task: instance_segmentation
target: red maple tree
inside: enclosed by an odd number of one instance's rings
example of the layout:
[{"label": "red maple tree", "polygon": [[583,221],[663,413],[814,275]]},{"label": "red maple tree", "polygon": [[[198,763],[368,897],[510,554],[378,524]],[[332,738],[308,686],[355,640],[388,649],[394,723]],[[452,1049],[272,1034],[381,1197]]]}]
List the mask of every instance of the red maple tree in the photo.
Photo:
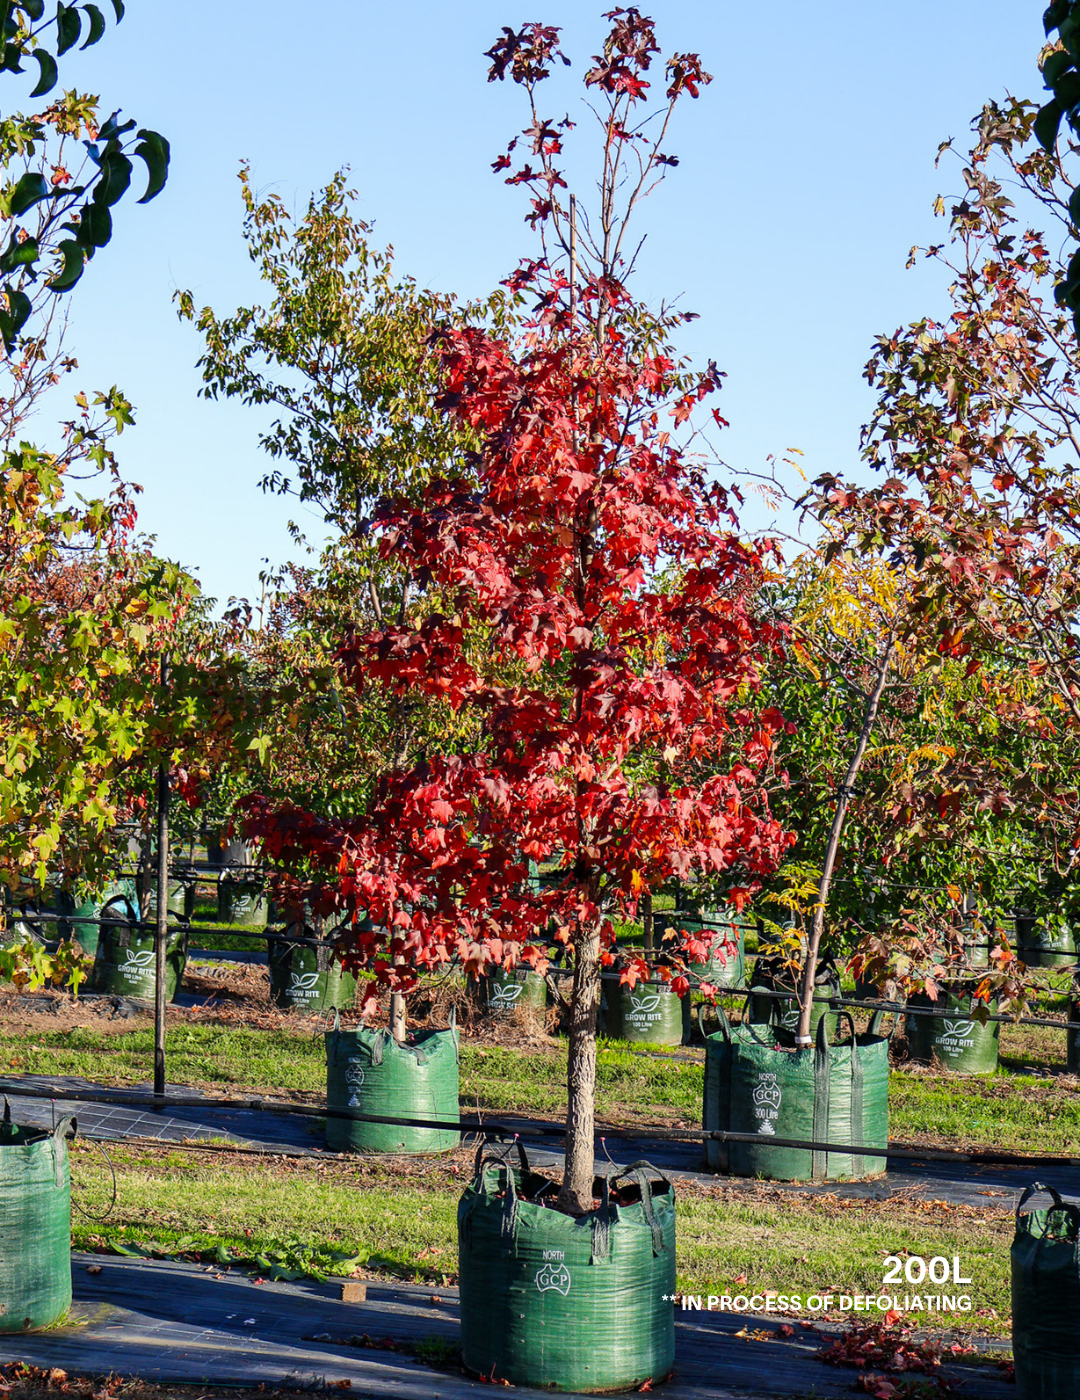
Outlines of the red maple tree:
[{"label": "red maple tree", "polygon": [[[508,343],[478,329],[441,328],[431,340],[446,380],[440,406],[476,431],[480,449],[415,503],[388,501],[374,515],[383,551],[405,569],[420,603],[395,624],[344,641],[340,663],[353,686],[381,686],[404,699],[418,691],[477,716],[476,743],[466,752],[431,752],[415,767],[388,773],[363,819],[339,824],[257,801],[250,828],[279,867],[302,873],[307,890],[355,920],[348,961],[373,971],[368,1006],[383,986],[408,991],[419,972],[459,955],[470,973],[520,962],[542,966],[550,937],[569,945],[572,959],[566,1170],[559,1204],[574,1213],[592,1209],[596,1030],[601,965],[613,961],[614,921],[635,919],[640,895],[678,876],[720,880],[736,907],[777,866],[790,840],[769,814],[765,789],[783,716],[753,702],[760,664],[783,637],[753,610],[767,560],[738,536],[730,498],[678,444],[677,427],[720,381],[714,366],[697,379],[683,375],[663,341],[663,323],[629,298],[617,239],[603,241],[626,150],[639,154],[632,119],[655,48],[651,23],[633,10],[615,10],[607,45],[585,81],[605,95],[605,187],[593,258],[575,248],[576,228],[558,199],[560,132],[535,114],[535,88],[558,53],[556,31],[532,24],[494,46],[492,77],[508,71],[533,99],[533,125],[525,134],[539,168],[515,172],[511,182],[539,185],[550,208],[528,216],[546,227],[544,257],[521,267],[509,283],[536,295],[536,313],[520,343]],[[668,62],[668,104],[707,80],[695,55],[676,55]],[[655,141],[638,162],[643,183],[665,162]],[[529,860],[547,863],[554,873],[538,890],[527,879]],[[621,974],[630,983],[650,972],[641,957],[630,957]]]}]

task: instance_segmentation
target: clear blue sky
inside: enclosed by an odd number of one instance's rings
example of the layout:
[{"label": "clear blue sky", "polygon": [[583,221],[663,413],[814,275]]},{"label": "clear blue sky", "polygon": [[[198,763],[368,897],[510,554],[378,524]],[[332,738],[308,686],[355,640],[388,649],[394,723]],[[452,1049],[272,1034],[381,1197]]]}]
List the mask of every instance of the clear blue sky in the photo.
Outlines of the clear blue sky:
[{"label": "clear blue sky", "polygon": [[[462,6],[423,0],[327,0],[304,9],[280,0],[128,0],[128,17],[93,50],[69,57],[61,77],[168,135],[173,145],[173,178],[154,205],[120,207],[117,235],[73,296],[73,340],[83,388],[120,384],[137,406],[137,426],[120,440],[123,473],[144,486],[139,515],[163,552],[197,571],[210,594],[257,596],[261,560],[283,561],[294,553],[284,527],[293,504],[261,495],[257,421],[247,409],[197,400],[198,335],[177,322],[170,295],[180,286],[223,313],[260,296],[242,241],[236,171],[241,157],[251,160],[256,185],[298,205],[341,164],[350,163],[362,213],[397,251],[398,268],[433,286],[471,296],[488,290],[533,248],[520,193],[506,188],[488,167],[525,119],[519,90],[486,84],[483,54],[503,25],[535,20],[561,25],[574,68],[546,84],[550,111],[558,117],[578,103],[585,64],[604,32],[600,9],[564,0],[471,0]],[[757,467],[768,454],[801,447],[809,472],[852,467],[870,398],[860,375],[874,335],[945,306],[942,278],[928,269],[904,272],[908,247],[943,237],[930,209],[936,193],[957,191],[958,170],[933,170],[938,141],[965,135],[970,118],[990,95],[1036,95],[1042,5],[989,0],[733,4],[728,0],[657,0],[651,7],[663,49],[698,50],[716,79],[697,102],[685,102],[669,146],[682,160],[640,218],[648,237],[637,288],[646,297],[684,293],[684,305],[701,313],[682,343],[726,368],[724,453],[735,466]]]}]

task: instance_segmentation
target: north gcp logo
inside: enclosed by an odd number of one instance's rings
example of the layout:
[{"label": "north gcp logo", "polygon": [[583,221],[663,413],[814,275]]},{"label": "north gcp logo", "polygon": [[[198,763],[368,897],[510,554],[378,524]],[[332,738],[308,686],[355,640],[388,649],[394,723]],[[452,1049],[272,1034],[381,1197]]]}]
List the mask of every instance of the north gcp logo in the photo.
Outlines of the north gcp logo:
[{"label": "north gcp logo", "polygon": [[555,1265],[548,1264],[538,1271],[535,1278],[536,1286],[541,1293],[553,1290],[558,1292],[564,1296],[568,1295],[571,1284],[571,1277],[569,1272],[563,1264]]}]

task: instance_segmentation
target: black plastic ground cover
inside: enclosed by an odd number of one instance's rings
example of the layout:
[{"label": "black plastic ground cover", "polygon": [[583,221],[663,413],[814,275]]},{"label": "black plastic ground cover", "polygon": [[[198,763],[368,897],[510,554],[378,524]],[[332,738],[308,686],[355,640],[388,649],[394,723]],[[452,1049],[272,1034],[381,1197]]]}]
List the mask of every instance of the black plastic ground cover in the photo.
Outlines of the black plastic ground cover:
[{"label": "black plastic ground cover", "polygon": [[[222,1107],[208,1100],[206,1107],[170,1106],[168,1095],[163,1111],[95,1101],[95,1084],[69,1076],[27,1076],[0,1080],[0,1094],[9,1093],[15,1122],[51,1127],[60,1115],[72,1114],[78,1118],[80,1135],[93,1139],[230,1144],[270,1154],[321,1155],[326,1152],[320,1120],[279,1113]],[[955,1204],[1006,1208],[1036,1178],[1050,1182],[1064,1195],[1080,1197],[1080,1165],[1025,1165],[889,1159],[887,1176],[868,1181],[839,1183],[770,1183],[771,1189],[809,1194],[831,1193],[844,1198],[882,1200],[905,1194]],[[605,1140],[602,1128],[597,1132],[596,1167],[604,1175],[611,1167],[645,1159],[670,1174],[702,1184],[723,1184],[742,1189],[748,1181],[701,1171],[701,1142],[666,1141],[630,1136]],[[538,1128],[558,1128],[553,1120],[532,1120],[504,1114],[498,1119],[530,1142],[530,1155],[541,1169],[562,1170],[563,1153],[529,1139]],[[19,1087],[46,1094],[50,1089],[80,1095],[76,1100],[21,1097]],[[198,1091],[175,1085],[171,1093],[186,1098],[199,1097]],[[146,1094],[149,1086],[131,1086]]]},{"label": "black plastic ground cover", "polygon": [[[271,1153],[286,1151],[306,1155],[321,1150],[323,1137],[318,1121],[269,1112],[170,1105],[167,1097],[163,1111],[94,1100],[94,1084],[75,1077],[23,1075],[16,1080],[0,1080],[0,1095],[9,1094],[14,1122],[48,1128],[65,1115],[77,1117],[79,1136],[99,1140],[151,1139],[159,1142],[221,1141]],[[52,1089],[80,1094],[79,1099],[58,1101],[18,1096],[19,1086],[46,1094]],[[199,1097],[199,1091],[185,1088],[172,1090],[186,1098]],[[149,1095],[151,1085],[130,1086]]]},{"label": "black plastic ground cover", "polygon": [[[405,1351],[348,1346],[349,1336],[388,1339],[398,1346],[438,1340],[450,1349],[458,1338],[457,1290],[369,1282],[366,1303],[340,1303],[334,1283],[258,1283],[250,1277],[205,1266],[75,1254],[73,1258],[74,1303],[69,1323],[48,1332],[5,1338],[4,1359],[90,1374],[113,1373],[158,1382],[323,1389],[347,1382],[350,1396],[384,1400],[476,1400],[491,1395],[491,1385],[467,1379],[458,1369],[431,1370]],[[790,1339],[779,1335],[780,1320],[753,1321],[750,1328],[765,1338],[736,1335],[747,1329],[746,1316],[676,1310],[676,1368],[672,1379],[657,1391],[666,1400],[744,1400],[812,1394],[822,1400],[850,1397],[856,1372],[825,1365],[814,1356],[828,1338],[796,1326]],[[946,1367],[947,1374],[965,1383],[961,1392],[987,1400],[1010,1400],[1015,1391],[986,1364]],[[551,1393],[516,1387],[513,1395],[532,1400]]]}]

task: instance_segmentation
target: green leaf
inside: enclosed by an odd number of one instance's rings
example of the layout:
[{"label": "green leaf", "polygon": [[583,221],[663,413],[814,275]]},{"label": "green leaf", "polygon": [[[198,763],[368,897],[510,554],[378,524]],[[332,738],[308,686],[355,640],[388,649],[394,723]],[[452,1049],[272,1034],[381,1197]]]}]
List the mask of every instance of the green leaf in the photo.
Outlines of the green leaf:
[{"label": "green leaf", "polygon": [[31,267],[36,261],[39,254],[39,246],[35,238],[27,238],[21,241],[13,236],[8,247],[0,258],[0,273],[7,275],[24,266]]},{"label": "green leaf", "polygon": [[1054,86],[1054,96],[1066,112],[1070,113],[1080,102],[1080,72],[1073,70],[1064,73],[1058,78]]},{"label": "green leaf", "polygon": [[19,333],[31,315],[32,305],[30,299],[24,292],[17,290],[7,290],[8,310],[0,310],[0,335],[8,352],[13,350]]},{"label": "green leaf", "polygon": [[149,178],[146,192],[138,202],[142,204],[149,202],[159,193],[167,181],[170,157],[170,145],[167,139],[156,132],[141,128],[137,135],[141,138],[139,145],[135,148],[134,154],[143,159],[147,166]]},{"label": "green leaf", "polygon": [[1071,0],[1054,0],[1043,13],[1044,32],[1048,35],[1053,29],[1058,28],[1070,11]]},{"label": "green leaf", "polygon": [[13,217],[19,217],[42,199],[50,196],[51,188],[44,175],[36,172],[27,172],[20,179],[10,197],[9,211]]},{"label": "green leaf", "polygon": [[35,22],[41,19],[44,13],[44,0],[20,0],[20,8],[24,11],[31,21]]},{"label": "green leaf", "polygon": [[58,79],[58,66],[53,56],[43,49],[38,49],[31,55],[40,65],[40,75],[37,83],[29,96],[34,97],[45,95],[56,86]]},{"label": "green leaf", "polygon": [[65,292],[75,286],[84,271],[86,258],[84,250],[75,240],[68,239],[61,242],[58,249],[63,258],[63,266],[59,274],[46,284],[53,292]]},{"label": "green leaf", "polygon": [[117,138],[134,129],[137,123],[132,119],[122,124],[118,122],[119,114],[118,110],[110,115],[99,131],[99,139],[106,143]]},{"label": "green leaf", "polygon": [[1080,186],[1077,186],[1073,191],[1070,197],[1068,207],[1071,220],[1078,229],[1080,229]]},{"label": "green leaf", "polygon": [[117,23],[123,19],[125,12],[124,0],[112,0],[113,7],[116,14]]},{"label": "green leaf", "polygon": [[1045,85],[1049,88],[1053,88],[1061,75],[1073,67],[1074,61],[1070,55],[1063,50],[1053,52],[1047,57],[1042,69]]},{"label": "green leaf", "polygon": [[58,2],[56,21],[58,41],[57,46],[57,56],[61,56],[73,47],[78,41],[81,31],[81,20],[76,6],[63,4]]},{"label": "green leaf", "polygon": [[91,202],[81,211],[79,227],[77,231],[77,240],[82,247],[92,249],[103,247],[110,241],[113,232],[112,217],[108,206],[103,203]]},{"label": "green leaf", "polygon": [[97,43],[104,33],[106,25],[105,17],[97,6],[93,4],[86,4],[81,7],[90,19],[90,29],[89,36],[80,48],[85,49]]},{"label": "green leaf", "polygon": [[1058,130],[1063,113],[1061,105],[1055,98],[1041,108],[1034,121],[1033,128],[1036,137],[1045,150],[1052,153],[1055,148]]},{"label": "green leaf", "polygon": [[120,152],[107,150],[100,160],[101,178],[94,188],[94,200],[110,206],[114,204],[123,196],[130,184],[132,169],[131,161]]}]

